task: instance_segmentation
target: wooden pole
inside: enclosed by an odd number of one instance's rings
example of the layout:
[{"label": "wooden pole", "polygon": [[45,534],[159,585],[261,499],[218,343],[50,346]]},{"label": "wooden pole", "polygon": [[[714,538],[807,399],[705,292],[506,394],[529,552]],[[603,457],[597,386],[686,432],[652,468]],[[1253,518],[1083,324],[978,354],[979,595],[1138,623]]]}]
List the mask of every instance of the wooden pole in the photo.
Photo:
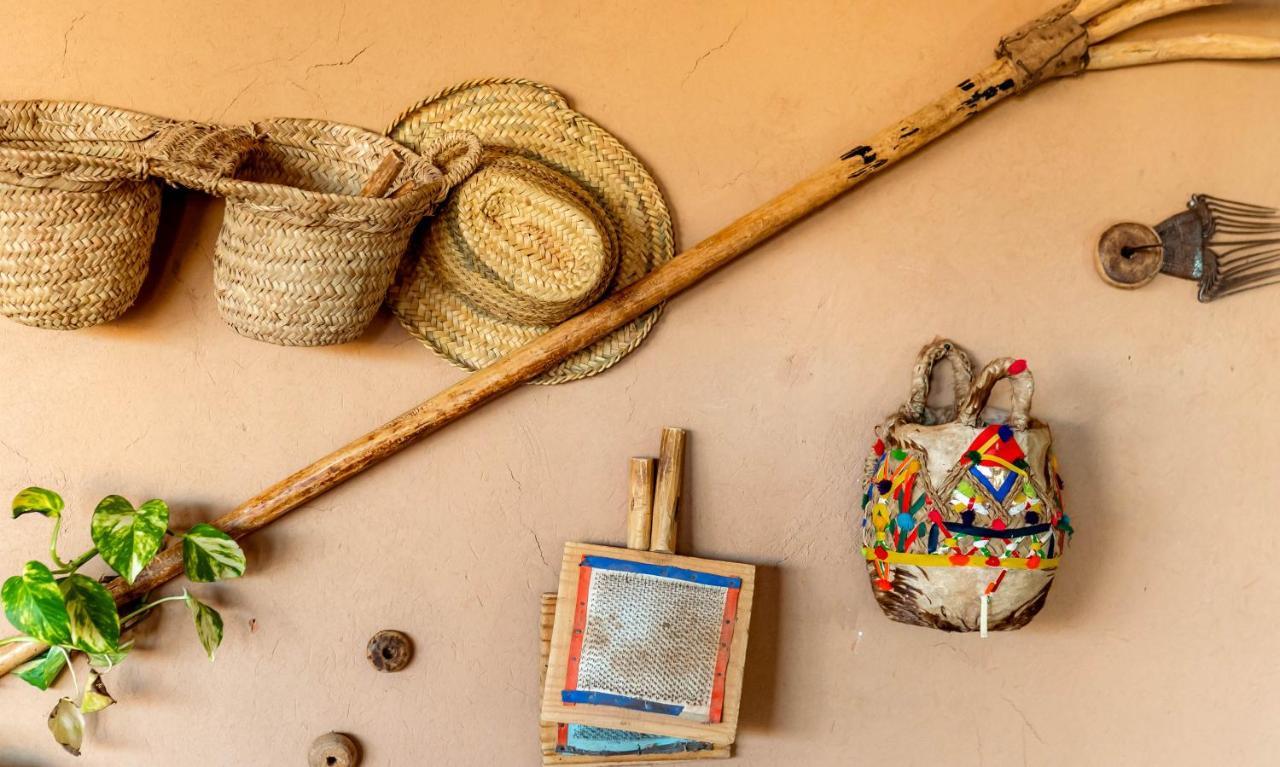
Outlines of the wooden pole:
[{"label": "wooden pole", "polygon": [[[359,473],[557,365],[563,359],[688,288],[782,230],[1015,93],[1024,92],[1039,82],[1013,61],[1002,56],[970,78],[949,89],[931,103],[885,129],[825,167],[628,286],[487,367],[473,373],[418,406],[283,479],[212,522],[236,539],[249,535]],[[162,550],[131,586],[118,579],[108,585],[118,603],[127,602],[159,587],[183,571],[180,541]],[[1156,53],[1117,51],[1121,63],[1144,57],[1154,60],[1199,51],[1202,57],[1227,57],[1271,53],[1262,43],[1245,41],[1243,54],[1220,36],[1205,45],[1180,46],[1180,50]],[[19,643],[0,647],[0,676],[47,649],[44,645]],[[1124,3],[1119,0],[1081,0],[1069,15],[1081,24]]]},{"label": "wooden pole", "polygon": [[1229,4],[1235,0],[1132,0],[1126,4],[1098,16],[1085,25],[1091,44],[1099,43],[1117,34],[1148,21],[1194,9]]},{"label": "wooden pole", "polygon": [[682,428],[666,427],[662,432],[653,505],[651,541],[649,547],[652,552],[674,553],[676,548],[678,519],[683,485],[683,473],[686,433]]},{"label": "wooden pole", "polygon": [[1186,60],[1247,60],[1280,59],[1280,40],[1231,34],[1204,34],[1177,38],[1127,42],[1106,43],[1090,49],[1089,70],[1104,70]]},{"label": "wooden pole", "polygon": [[626,547],[635,550],[648,550],[650,546],[654,495],[655,459],[646,457],[632,457],[629,464],[629,494]]}]

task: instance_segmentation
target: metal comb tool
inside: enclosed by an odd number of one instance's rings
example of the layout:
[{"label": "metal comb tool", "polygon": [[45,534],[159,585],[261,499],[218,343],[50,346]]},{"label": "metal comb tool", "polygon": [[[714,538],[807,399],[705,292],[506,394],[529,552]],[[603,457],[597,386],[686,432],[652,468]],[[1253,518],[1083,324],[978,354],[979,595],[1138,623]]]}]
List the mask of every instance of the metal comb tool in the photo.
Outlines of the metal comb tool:
[{"label": "metal comb tool", "polygon": [[1280,210],[1198,194],[1192,196],[1187,209],[1152,227],[1136,223],[1123,223],[1112,226],[1100,238],[1097,253],[1097,267],[1102,278],[1113,286],[1130,289],[1149,284],[1160,272],[1199,283],[1198,299],[1203,303],[1268,285],[1280,284]]}]

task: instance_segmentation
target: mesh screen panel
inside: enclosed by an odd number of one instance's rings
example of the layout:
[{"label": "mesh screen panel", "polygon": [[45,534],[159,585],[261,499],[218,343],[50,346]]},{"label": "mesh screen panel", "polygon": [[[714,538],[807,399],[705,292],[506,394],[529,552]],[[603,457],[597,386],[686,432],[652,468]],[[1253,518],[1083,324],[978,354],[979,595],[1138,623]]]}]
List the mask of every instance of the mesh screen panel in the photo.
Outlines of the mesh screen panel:
[{"label": "mesh screen panel", "polygon": [[590,754],[594,755],[678,753],[705,750],[711,747],[703,742],[593,726],[569,724],[566,744],[558,750],[563,753]]},{"label": "mesh screen panel", "polygon": [[678,705],[693,711],[705,710],[710,706],[728,589],[639,573],[593,569],[576,688],[610,693],[637,699]]}]

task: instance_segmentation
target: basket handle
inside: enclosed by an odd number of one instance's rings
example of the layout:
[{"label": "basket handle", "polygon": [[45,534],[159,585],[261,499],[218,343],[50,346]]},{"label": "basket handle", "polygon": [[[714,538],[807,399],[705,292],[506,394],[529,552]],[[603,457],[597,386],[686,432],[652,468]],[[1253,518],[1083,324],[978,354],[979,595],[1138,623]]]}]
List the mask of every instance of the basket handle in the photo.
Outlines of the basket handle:
[{"label": "basket handle", "polygon": [[969,393],[972,376],[972,362],[969,356],[952,341],[944,338],[936,338],[920,350],[913,372],[909,398],[902,407],[900,413],[903,420],[908,423],[920,423],[924,417],[935,364],[940,360],[944,359],[950,364],[954,379],[954,406],[959,407]]},{"label": "basket handle", "polygon": [[449,191],[471,174],[479,164],[481,153],[481,143],[475,135],[467,131],[449,131],[440,135],[421,150],[417,166],[411,169],[410,175],[414,183],[421,186],[439,186],[436,202],[443,200]]},{"label": "basket handle", "polygon": [[1016,358],[1007,357],[992,360],[979,373],[958,411],[957,420],[966,426],[976,426],[979,414],[986,405],[991,392],[997,382],[1007,379],[1012,386],[1011,411],[1008,423],[1015,430],[1025,430],[1029,423],[1029,413],[1034,392],[1034,380],[1025,360]]},{"label": "basket handle", "polygon": [[217,180],[233,177],[243,161],[258,143],[259,139],[247,130],[237,127],[220,126],[189,121],[165,121],[142,145],[143,155],[156,175],[168,181],[180,183],[207,191]]}]

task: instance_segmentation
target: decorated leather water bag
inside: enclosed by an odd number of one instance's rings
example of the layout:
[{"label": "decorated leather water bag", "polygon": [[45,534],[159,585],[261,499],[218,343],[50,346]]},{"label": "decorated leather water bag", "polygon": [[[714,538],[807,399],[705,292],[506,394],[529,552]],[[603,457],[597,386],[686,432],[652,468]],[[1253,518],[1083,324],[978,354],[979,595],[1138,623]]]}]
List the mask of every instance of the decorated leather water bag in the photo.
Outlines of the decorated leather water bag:
[{"label": "decorated leather water bag", "polygon": [[[866,465],[860,532],[862,551],[873,592],[883,612],[895,621],[950,631],[1014,630],[1028,623],[1043,606],[1072,529],[1062,505],[1062,491],[1049,426],[1029,417],[1035,383],[1024,359],[1000,358],[988,363],[975,377],[969,356],[949,340],[939,339],[922,349],[915,367],[908,401],[877,429],[878,437]],[[927,403],[934,363],[945,358],[953,370],[956,405],[930,408]],[[986,407],[993,386],[1002,379],[1012,384],[1010,412]]]}]

